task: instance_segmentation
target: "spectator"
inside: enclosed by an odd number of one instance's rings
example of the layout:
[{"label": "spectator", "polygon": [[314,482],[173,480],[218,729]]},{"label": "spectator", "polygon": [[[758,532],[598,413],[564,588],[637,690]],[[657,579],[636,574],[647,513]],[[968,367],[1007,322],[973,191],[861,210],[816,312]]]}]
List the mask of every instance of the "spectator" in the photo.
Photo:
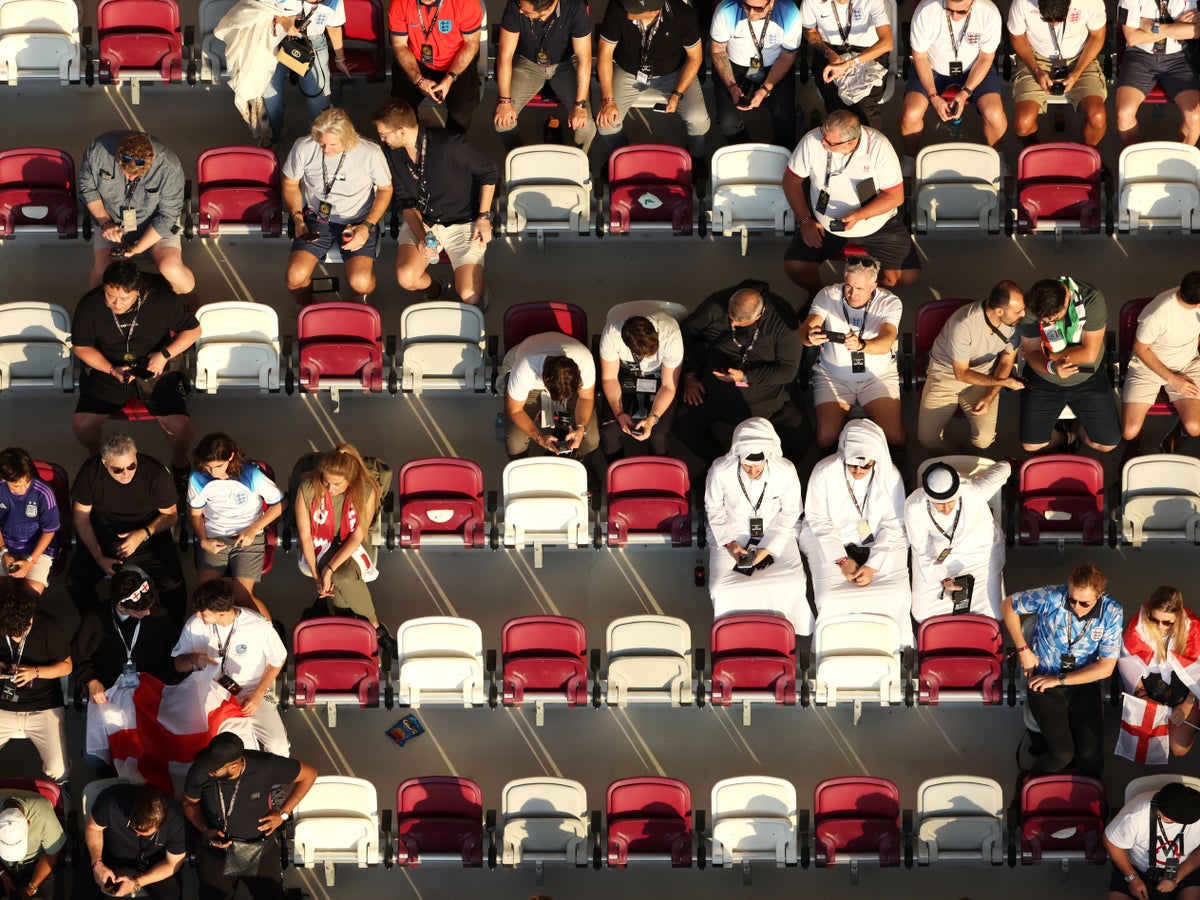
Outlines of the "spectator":
[{"label": "spectator", "polygon": [[39,793],[16,789],[0,790],[0,888],[5,898],[58,897],[63,887],[59,881],[59,861],[68,840],[52,804]]},{"label": "spectator", "polygon": [[162,428],[172,452],[172,465],[181,490],[188,471],[187,457],[193,435],[185,399],[189,389],[186,379],[184,354],[200,336],[199,322],[177,297],[170,295],[155,277],[146,278],[133,262],[122,260],[111,263],[103,272],[103,285],[86,293],[77,305],[71,322],[74,354],[84,366],[73,423],[75,437],[92,456],[100,452],[103,424],[132,398],[140,399]]},{"label": "spectator", "polygon": [[895,454],[904,450],[905,429],[901,413],[899,376],[894,349],[903,308],[900,299],[877,283],[881,264],[870,257],[857,256],[846,259],[842,284],[826,286],[817,293],[799,330],[800,341],[806,346],[819,348],[819,357],[813,371],[813,394],[817,433],[817,445],[827,453],[833,449],[851,406],[860,404],[872,420],[879,424]]},{"label": "spectator", "polygon": [[[960,119],[965,112],[968,100],[974,99],[983,121],[983,136],[986,144],[995,147],[1004,136],[1008,123],[1003,107],[998,76],[993,68],[996,52],[1002,38],[1003,18],[992,0],[922,0],[913,13],[910,28],[912,63],[908,78],[900,127],[905,155],[902,165],[905,176],[911,175],[923,132],[926,112],[931,106],[942,123]],[[943,96],[952,86],[958,89],[952,100]]]},{"label": "spectator", "polygon": [[699,304],[681,326],[685,346],[683,392],[683,404],[674,423],[672,432],[708,466],[725,451],[712,432],[717,422],[734,426],[748,418],[761,417],[769,419],[782,443],[784,455],[795,464],[801,459],[808,447],[808,434],[803,418],[790,393],[800,367],[801,347],[796,335],[794,313],[782,298],[772,293],[766,283],[749,280],[714,293]]},{"label": "spectator", "polygon": [[592,26],[587,3],[583,0],[507,0],[501,22],[495,64],[498,98],[493,122],[507,152],[521,146],[518,118],[525,105],[548,84],[568,112],[567,125],[573,132],[576,144],[587,154],[597,130],[589,112],[592,60]]},{"label": "spectator", "polygon": [[[248,750],[235,734],[220,733],[197,756],[186,777],[182,805],[184,815],[203,837],[196,861],[200,900],[232,900],[243,883],[254,900],[283,900],[280,843],[277,833],[315,782],[316,770],[306,763],[265,752]],[[274,786],[281,786],[285,793],[276,807]],[[229,855],[235,850],[246,866],[238,866]]]},{"label": "spectator", "polygon": [[[1110,452],[1120,440],[1121,430],[1110,375],[1102,363],[1107,316],[1106,302],[1100,290],[1090,285],[1065,276],[1036,282],[1026,294],[1027,311],[1019,326],[1025,364],[1020,420],[1020,438],[1026,452],[1072,450],[1079,441],[1100,452]],[[1065,406],[1069,405],[1077,420],[1074,434],[1055,428]]]},{"label": "spectator", "polygon": [[645,310],[615,321],[611,314],[601,334],[599,347],[601,388],[606,408],[601,418],[604,422],[600,435],[602,448],[609,462],[625,457],[621,434],[627,435],[642,444],[649,442],[650,452],[661,457],[668,453],[684,347],[679,325],[674,317],[648,305]]},{"label": "spectator", "polygon": [[[1122,612],[1120,604],[1105,592],[1107,578],[1095,565],[1085,562],[1074,569],[1067,584],[1049,585],[1008,595],[1001,605],[1003,620],[1019,656],[1020,665],[1028,679],[1028,705],[1045,743],[1045,751],[1038,758],[1029,774],[1036,776],[1067,772],[1099,777],[1102,766],[1102,689],[1114,670],[1121,646]],[[1031,643],[1026,642],[1019,616],[1027,613],[1037,616]]]},{"label": "spectator", "polygon": [[1106,98],[1108,89],[1098,59],[1106,44],[1106,10],[1102,0],[1083,0],[1076,8],[1071,0],[1018,0],[1009,7],[1007,25],[1019,64],[1012,82],[1016,134],[1024,144],[1037,143],[1038,116],[1047,110],[1049,96],[1067,97],[1082,115],[1082,137],[1085,144],[1097,147],[1107,130]]},{"label": "spectator", "polygon": [[1132,797],[1105,828],[1104,841],[1113,869],[1108,888],[1108,900],[1132,897],[1143,900],[1173,897],[1183,900],[1196,900],[1200,893],[1200,792],[1178,781],[1170,781],[1155,792],[1148,791]]},{"label": "spectator", "polygon": [[181,808],[175,800],[150,787],[130,784],[113,784],[96,796],[88,813],[84,837],[91,864],[92,885],[82,893],[93,898],[115,895],[122,896],[143,891],[153,900],[177,900],[182,897],[181,871],[187,854],[186,822]]},{"label": "spectator", "polygon": [[89,286],[94,289],[104,282],[107,268],[115,258],[128,259],[149,251],[154,264],[176,294],[193,310],[197,305],[194,273],[182,262],[180,215],[184,207],[185,177],[177,156],[151,136],[138,132],[110,131],[97,137],[87,146],[78,177],[78,194],[95,224],[93,243],[94,253]]},{"label": "spectator", "polygon": [[971,433],[970,445],[979,451],[991,447],[995,440],[1000,388],[1022,390],[1025,383],[1012,375],[1020,343],[1018,326],[1025,314],[1025,299],[1018,285],[1008,280],[999,282],[981,304],[967,303],[949,317],[929,351],[926,379],[921,396],[918,423],[918,441],[927,450],[948,450],[945,431],[957,408],[962,410]]},{"label": "spectator", "polygon": [[177,520],[177,495],[165,468],[155,458],[139,453],[131,436],[116,432],[105,439],[98,456],[87,461],[76,476],[72,489],[74,527],[78,546],[67,572],[67,589],[81,617],[100,603],[95,584],[124,565],[136,565],[151,577],[168,612],[180,623],[184,618],[186,587],[171,531]]},{"label": "spectator", "polygon": [[491,208],[498,176],[496,165],[473,146],[440,129],[419,125],[414,109],[403,101],[391,100],[376,112],[373,119],[386,155],[403,219],[396,259],[396,276],[401,287],[408,291],[424,291],[428,300],[449,299],[446,284],[428,274],[428,267],[438,260],[440,251],[445,250],[454,272],[455,289],[462,300],[486,310],[491,300],[484,279],[484,254],[493,236]]},{"label": "spectator", "polygon": [[192,604],[195,614],[186,621],[183,631],[171,652],[177,673],[201,673],[212,680],[212,689],[225,691],[240,704],[244,716],[252,719],[255,738],[266,752],[286,756],[290,753],[290,743],[278,711],[272,686],[286,663],[287,651],[270,621],[252,610],[235,606],[236,596],[230,579],[220,579],[203,583],[194,591]]},{"label": "spectator", "polygon": [[996,522],[989,504],[990,497],[999,491],[1011,474],[1011,464],[1001,460],[972,477],[962,476],[946,462],[935,462],[923,472],[922,485],[909,496],[904,506],[903,519],[912,555],[912,612],[914,620],[921,622],[932,616],[966,612],[999,618],[1003,593],[1001,584],[1005,555],[1005,539],[1000,524]]},{"label": "spectator", "polygon": [[803,509],[800,480],[792,463],[783,457],[780,441],[769,421],[758,417],[741,422],[734,431],[731,452],[714,462],[707,475],[705,495],[709,548],[710,594],[716,619],[732,613],[765,613],[786,616],[799,636],[812,634],[812,615],[806,595],[807,582],[795,536]]},{"label": "spectator", "polygon": [[655,105],[667,114],[678,112],[684,122],[688,137],[688,150],[693,159],[693,171],[702,174],[706,171],[705,138],[711,123],[697,77],[703,61],[702,37],[696,13],[684,0],[609,0],[600,29],[596,68],[601,94],[601,105],[596,120],[607,157],[623,143],[623,122],[631,107]]},{"label": "spectator", "polygon": [[[805,39],[813,46],[812,61],[813,79],[827,112],[843,109],[850,109],[863,125],[880,129],[882,116],[879,106],[886,83],[889,57],[895,45],[892,27],[884,0],[872,0],[857,9],[851,0],[835,0],[825,3],[814,0],[801,0],[800,11]],[[869,84],[868,75],[873,69],[878,76],[860,98],[849,103],[842,99],[840,82],[858,83],[860,89]]]},{"label": "spectator", "polygon": [[1130,454],[1140,445],[1140,437],[1147,413],[1164,387],[1180,418],[1164,439],[1160,448],[1161,452],[1174,453],[1185,434],[1200,437],[1200,352],[1196,349],[1200,335],[1200,271],[1194,270],[1185,275],[1179,287],[1164,291],[1146,306],[1138,317],[1136,333],[1122,391],[1122,432]]},{"label": "spectator", "polygon": [[[505,439],[509,460],[528,456],[531,442],[549,454],[583,459],[599,447],[599,436],[595,406],[595,366],[590,350],[574,339],[558,332],[547,332],[527,338],[510,351],[513,359],[505,390]],[[554,409],[553,429],[545,434],[540,426],[542,393],[547,394]]]},{"label": "spectator", "polygon": [[312,276],[315,269],[337,242],[344,262],[347,280],[356,299],[365,303],[377,284],[373,270],[379,222],[385,217],[392,195],[392,185],[380,147],[358,135],[348,115],[342,109],[328,108],[314,120],[310,134],[296,140],[283,167],[282,194],[285,208],[290,209],[296,227],[286,274],[287,287],[301,307],[313,301]]},{"label": "spectator", "polygon": [[469,128],[472,116],[480,101],[481,87],[476,65],[481,43],[482,6],[477,0],[396,0],[390,5],[388,21],[395,60],[392,69],[392,95],[416,109],[426,97],[437,104],[446,104],[446,128],[457,135],[465,135]]},{"label": "spectator", "polygon": [[1126,47],[1121,61],[1116,98],[1117,129],[1123,145],[1127,146],[1142,141],[1136,115],[1140,106],[1157,83],[1181,111],[1180,142],[1191,145],[1200,140],[1200,80],[1187,59],[1183,42],[1197,38],[1196,2],[1188,0],[1121,0],[1118,5],[1118,15]]},{"label": "spectator", "polygon": [[331,47],[335,64],[342,75],[351,76],[344,53],[343,27],[346,21],[344,0],[275,0],[276,12],[273,40],[278,40],[280,35],[303,37],[311,44],[312,58],[305,73],[301,75],[290,66],[278,61],[262,98],[270,128],[270,144],[277,152],[281,148],[284,132],[285,86],[294,73],[299,76],[296,82],[305,100],[308,120],[313,121],[331,105],[332,71],[329,63]]},{"label": "spectator", "polygon": [[838,452],[816,463],[808,483],[808,500],[800,540],[812,581],[817,617],[861,613],[881,614],[896,620],[903,645],[912,645],[911,608],[906,539],[902,518],[905,499],[902,477],[891,461],[882,428],[868,419],[849,421],[838,439]]},{"label": "spectator", "polygon": [[727,143],[743,143],[751,140],[743,119],[743,112],[763,107],[769,111],[773,128],[773,144],[788,148],[795,144],[796,116],[794,64],[802,38],[801,17],[794,3],[763,0],[757,3],[744,3],[739,0],[722,0],[715,10],[710,27],[712,66],[716,77],[713,89],[719,128]]},{"label": "spectator", "polygon": [[4,578],[0,583],[0,632],[4,642],[0,652],[0,749],[12,738],[27,737],[40,755],[44,777],[60,784],[65,784],[70,766],[65,751],[64,728],[64,700],[60,679],[72,672],[72,661],[67,640],[54,617],[38,608],[38,595],[21,580]]},{"label": "spectator", "polygon": [[1172,756],[1183,756],[1192,749],[1200,719],[1196,697],[1178,675],[1177,667],[1190,668],[1200,657],[1200,616],[1185,606],[1181,591],[1163,584],[1153,592],[1126,627],[1123,639],[1122,658],[1118,665],[1125,692],[1158,703],[1164,703],[1172,708],[1169,718],[1169,743]]},{"label": "spectator", "polygon": [[264,603],[254,594],[254,586],[262,577],[266,547],[265,530],[280,517],[283,507],[283,493],[256,463],[246,460],[244,452],[227,434],[210,433],[200,440],[193,455],[194,471],[189,479],[188,502],[191,525],[198,541],[197,566],[200,584],[226,576],[231,576],[238,605],[256,610],[269,622],[272,618]]},{"label": "spectator", "polygon": [[19,447],[10,447],[0,451],[0,564],[0,576],[24,580],[35,593],[42,594],[48,585],[51,568],[58,551],[57,536],[60,526],[60,516],[53,489],[39,477],[35,463],[27,451]]},{"label": "spectator", "polygon": [[919,275],[921,263],[899,211],[904,203],[904,189],[899,162],[891,145],[879,131],[863,127],[851,110],[836,110],[824,122],[801,138],[785,171],[782,186],[797,221],[796,233],[784,256],[784,268],[789,278],[814,297],[823,286],[818,269],[825,260],[838,258],[851,240],[882,264],[879,283],[887,287],[912,285]]}]

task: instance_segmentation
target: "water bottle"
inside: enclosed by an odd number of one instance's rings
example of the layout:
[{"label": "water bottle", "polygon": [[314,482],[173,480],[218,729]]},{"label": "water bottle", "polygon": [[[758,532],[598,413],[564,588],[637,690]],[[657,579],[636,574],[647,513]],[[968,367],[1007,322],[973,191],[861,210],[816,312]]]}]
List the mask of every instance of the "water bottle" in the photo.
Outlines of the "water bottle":
[{"label": "water bottle", "polygon": [[430,230],[425,233],[424,245],[426,249],[426,255],[433,259],[437,259],[439,255],[439,242],[435,234]]}]

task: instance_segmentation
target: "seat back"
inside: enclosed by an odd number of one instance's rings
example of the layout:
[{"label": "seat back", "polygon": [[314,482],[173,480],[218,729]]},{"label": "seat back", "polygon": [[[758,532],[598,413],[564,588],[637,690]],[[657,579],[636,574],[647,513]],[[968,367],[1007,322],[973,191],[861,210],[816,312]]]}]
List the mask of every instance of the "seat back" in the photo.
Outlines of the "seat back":
[{"label": "seat back", "polygon": [[747,701],[754,699],[753,695],[763,695],[760,699],[780,705],[790,705],[796,703],[796,686],[795,631],[789,620],[780,616],[752,614],[735,614],[725,616],[715,621],[711,632],[712,674],[711,702],[715,705],[728,705],[738,700]]},{"label": "seat back", "polygon": [[514,498],[537,496],[565,495],[577,498],[586,498],[587,492],[586,469],[576,460],[554,457],[514,460],[506,465],[501,479],[505,506]]},{"label": "seat back", "polygon": [[1122,495],[1124,500],[1142,494],[1200,496],[1200,460],[1176,454],[1150,454],[1131,459],[1124,465],[1122,475]]},{"label": "seat back", "polygon": [[714,825],[718,820],[726,818],[749,818],[760,817],[788,819],[795,823],[798,817],[796,789],[792,783],[783,779],[769,776],[740,776],[720,780],[712,787],[710,808]]},{"label": "seat back", "polygon": [[507,621],[503,627],[501,638],[501,652],[504,660],[545,656],[577,658],[582,661],[587,652],[586,633],[583,625],[578,620],[568,617],[539,615],[514,618]]},{"label": "seat back", "polygon": [[73,538],[73,520],[69,481],[66,470],[58,463],[40,460],[35,460],[34,464],[37,470],[38,477],[50,487],[54,495],[56,504],[60,512],[60,527],[51,545],[55,550],[55,556],[51,569],[52,573],[60,572],[66,567],[68,554]]},{"label": "seat back", "polygon": [[345,814],[354,814],[372,818],[377,817],[379,808],[377,792],[373,783],[365,779],[338,775],[319,775],[309,790],[294,809],[297,820],[313,816],[333,816]]},{"label": "seat back", "polygon": [[915,383],[919,385],[924,383],[926,377],[930,352],[935,341],[950,317],[959,309],[976,301],[959,299],[940,299],[925,303],[917,309],[914,321],[914,351],[913,368]]},{"label": "seat back", "polygon": [[294,861],[297,865],[310,866],[321,864],[351,863],[363,868],[380,862],[378,800],[374,785],[365,779],[342,776],[319,776],[294,810]]},{"label": "seat back", "polygon": [[[362,77],[369,81],[379,81],[385,79],[389,66],[387,48],[387,30],[384,4],[379,0],[346,0],[344,7],[346,20],[343,29],[345,55],[353,77]],[[344,78],[337,69],[331,67],[331,74],[336,78]]]},{"label": "seat back", "polygon": [[877,858],[880,865],[898,865],[900,854],[900,810],[899,793],[896,785],[886,779],[863,776],[825,779],[814,789],[814,814],[816,861],[818,866],[828,866],[839,862],[839,854],[846,854],[852,859]]},{"label": "seat back", "polygon": [[586,314],[578,305],[557,301],[534,301],[512,305],[505,311],[502,328],[503,348],[506,354],[528,337],[548,332],[558,332],[573,338],[586,346],[589,339]]},{"label": "seat back", "polygon": [[15,85],[23,78],[56,78],[63,84],[78,82],[80,71],[80,10],[74,0],[0,0],[0,79]]},{"label": "seat back", "polygon": [[925,780],[918,789],[916,821],[917,857],[922,864],[942,859],[978,859],[999,864],[1003,855],[1005,810],[1002,790],[995,780],[974,776],[949,776]]},{"label": "seat back", "polygon": [[382,327],[379,311],[374,307],[360,303],[328,302],[309,305],[301,309],[297,320],[300,384],[311,390],[318,390],[322,380],[343,381],[360,384],[366,389],[382,390]]},{"label": "seat back", "polygon": [[684,620],[673,617],[647,614],[618,618],[609,623],[606,633],[606,650],[610,664],[614,658],[633,656],[666,656],[683,658],[692,652],[691,629]]},{"label": "seat back", "polygon": [[611,783],[606,791],[607,857],[609,866],[623,866],[639,858],[668,861],[677,867],[690,865],[692,853],[691,792],[684,782],[672,778],[645,776],[617,780]]},{"label": "seat back", "polygon": [[427,388],[470,389],[481,392],[485,389],[485,335],[484,314],[477,306],[449,301],[431,301],[407,307],[401,315],[399,359],[401,374],[402,390],[419,392]]},{"label": "seat back", "polygon": [[936,816],[983,816],[1002,820],[1005,813],[1005,805],[1001,786],[993,779],[977,776],[960,775],[940,777],[925,780],[918,788],[917,803],[917,821]]},{"label": "seat back", "polygon": [[714,152],[710,166],[713,189],[736,184],[747,185],[780,185],[792,152],[786,148],[764,143],[747,143],[721,147]]},{"label": "seat back", "polygon": [[40,778],[6,777],[0,779],[0,791],[22,790],[40,794],[51,804],[59,821],[60,825],[66,825],[67,814],[66,807],[66,795],[61,786],[48,779]]},{"label": "seat back", "polygon": [[1124,794],[1124,803],[1128,804],[1133,798],[1142,793],[1156,792],[1167,784],[1173,782],[1178,782],[1200,792],[1200,777],[1195,776],[1166,773],[1141,776],[1131,779],[1126,786]]},{"label": "seat back", "polygon": [[218,235],[223,225],[229,231],[252,232],[278,236],[282,233],[281,175],[276,157],[269,149],[242,147],[218,147],[203,151],[197,160],[198,230],[201,236]]},{"label": "seat back", "polygon": [[503,703],[507,706],[522,704],[527,695],[534,694],[539,703],[545,700],[564,701],[573,707],[588,703],[586,655],[586,634],[583,624],[574,619],[557,616],[530,616],[511,619],[503,626],[501,639]]},{"label": "seat back", "polygon": [[1018,158],[1017,183],[1018,226],[1024,231],[1034,230],[1042,220],[1054,225],[1070,225],[1091,231],[1099,231],[1101,216],[1101,182],[1102,162],[1098,151],[1092,146],[1062,142],[1052,142],[1025,147]]},{"label": "seat back", "polygon": [[165,81],[182,80],[182,44],[179,9],[176,0],[100,0],[96,11],[102,81],[118,81],[125,70],[138,74],[157,74]]},{"label": "seat back", "polygon": [[75,238],[78,233],[78,201],[76,197],[76,177],[73,159],[64,151],[45,147],[24,147],[0,151],[0,238],[10,237],[17,231],[57,234],[58,238]]},{"label": "seat back", "polygon": [[998,621],[987,616],[946,614],[925,619],[918,629],[918,667],[917,676],[918,698],[920,702],[935,704],[944,699],[962,699],[994,704],[1002,702],[1003,641]]},{"label": "seat back", "polygon": [[916,157],[913,199],[915,228],[920,234],[932,228],[951,228],[998,231],[1002,186],[1001,161],[997,151],[984,145],[964,143],[948,143],[924,147]]},{"label": "seat back", "polygon": [[236,4],[237,0],[200,0],[197,11],[200,52],[200,79],[205,82],[215,82],[228,77],[228,69],[225,57],[226,51],[225,42],[216,38],[213,32],[221,20]]},{"label": "seat back", "polygon": [[1074,538],[1089,543],[1099,543],[1103,541],[1104,475],[1102,466],[1091,458],[1060,454],[1030,458],[1021,466],[1018,478],[1018,533],[1021,544],[1036,543],[1044,533],[1052,539]]},{"label": "seat back", "polygon": [[17,387],[71,391],[74,385],[74,360],[71,341],[70,320],[66,310],[54,304],[34,301],[19,301],[0,305],[0,391]]},{"label": "seat back", "polygon": [[610,198],[609,231],[615,234],[623,234],[634,228],[672,231],[677,234],[691,234],[693,222],[693,193],[691,156],[683,148],[661,144],[645,144],[624,147],[612,152],[608,165]]},{"label": "seat back", "polygon": [[814,821],[818,824],[824,820],[842,818],[873,818],[894,821],[898,826],[901,813],[899,791],[896,785],[888,779],[865,776],[848,776],[823,780],[815,786],[813,807]]},{"label": "seat back", "polygon": [[294,627],[292,639],[292,652],[295,659],[301,661],[347,657],[354,658],[371,658],[377,656],[378,646],[375,628],[366,621],[345,617],[320,617],[301,621]]},{"label": "seat back", "polygon": [[591,188],[590,169],[586,154],[575,146],[542,144],[516,148],[508,153],[505,160],[505,180],[509,187],[537,184],[562,184]]},{"label": "seat back", "polygon": [[669,536],[673,546],[690,545],[691,539],[690,482],[687,467],[682,461],[671,458],[651,456],[618,460],[610,464],[607,475],[608,521],[608,544],[621,546],[633,536]]},{"label": "seat back", "polygon": [[310,705],[319,700],[323,702],[340,702],[334,695],[345,695],[339,699],[367,707],[377,706],[379,701],[380,666],[377,636],[374,628],[369,622],[343,617],[324,617],[301,621],[294,627],[292,640],[295,669],[295,703],[300,706]]},{"label": "seat back", "polygon": [[446,616],[431,616],[406,620],[397,631],[398,658],[402,668],[408,660],[446,656],[477,657],[482,660],[482,635],[479,625],[472,620]]},{"label": "seat back", "polygon": [[1120,229],[1136,230],[1139,225],[1168,227],[1172,226],[1192,230],[1200,216],[1200,148],[1174,141],[1151,141],[1125,147],[1119,158],[1117,195]]},{"label": "seat back", "polygon": [[1022,834],[1021,839],[1022,862],[1035,862],[1048,856],[1055,858],[1081,858],[1096,862],[1103,861],[1106,855],[1102,838],[1107,807],[1106,793],[1103,783],[1097,779],[1078,775],[1049,775],[1029,778],[1022,788],[1020,809]]},{"label": "seat back", "polygon": [[236,301],[220,301],[202,306],[196,313],[201,329],[201,335],[197,342],[195,382],[197,389],[211,393],[222,387],[245,387],[274,391],[279,389],[280,343],[278,316],[274,309],[265,304]]},{"label": "seat back", "polygon": [[483,546],[486,535],[483,476],[479,465],[469,460],[442,458],[428,458],[408,461],[400,468],[397,479],[398,493],[398,509],[401,528],[401,546],[419,547],[423,537],[439,535],[461,535],[466,546]]},{"label": "seat back", "polygon": [[397,863],[403,867],[434,862],[444,862],[466,866],[481,866],[483,861],[483,808],[482,791],[477,783],[469,779],[450,776],[425,776],[405,780],[398,786],[396,794],[397,828]]}]

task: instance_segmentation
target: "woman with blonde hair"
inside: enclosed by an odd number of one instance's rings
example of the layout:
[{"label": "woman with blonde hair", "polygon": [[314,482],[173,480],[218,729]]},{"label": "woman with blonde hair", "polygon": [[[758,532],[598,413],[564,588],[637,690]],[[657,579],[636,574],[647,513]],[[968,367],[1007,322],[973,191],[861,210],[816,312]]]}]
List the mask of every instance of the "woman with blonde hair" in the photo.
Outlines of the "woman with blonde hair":
[{"label": "woman with blonde hair", "polygon": [[1200,659],[1200,617],[1184,605],[1182,593],[1174,587],[1163,585],[1154,591],[1125,629],[1120,669],[1125,691],[1143,699],[1170,706],[1169,734],[1171,755],[1182,756],[1192,748],[1200,724],[1200,708],[1195,697],[1175,671],[1175,666],[1186,668]]}]

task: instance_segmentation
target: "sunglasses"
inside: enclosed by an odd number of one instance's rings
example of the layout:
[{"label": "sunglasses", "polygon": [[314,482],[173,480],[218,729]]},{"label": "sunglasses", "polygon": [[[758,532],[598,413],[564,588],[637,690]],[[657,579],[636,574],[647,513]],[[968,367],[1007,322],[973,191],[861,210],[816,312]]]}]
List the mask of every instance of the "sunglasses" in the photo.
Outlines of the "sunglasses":
[{"label": "sunglasses", "polygon": [[847,463],[847,468],[864,471],[869,471],[874,468],[875,462],[873,461],[864,465]]},{"label": "sunglasses", "polygon": [[827,135],[823,131],[821,141],[828,147],[833,148],[854,142],[858,140],[858,138],[852,138],[840,141],[831,141]]},{"label": "sunglasses", "polygon": [[970,10],[970,6],[959,10],[951,9],[947,7],[947,12],[949,12],[951,16],[956,17],[961,17],[969,14]]},{"label": "sunglasses", "polygon": [[1089,610],[1094,606],[1096,601],[1087,601],[1078,599],[1068,595],[1067,601],[1070,606],[1074,608],[1081,608],[1085,610]]},{"label": "sunglasses", "polygon": [[123,474],[127,471],[132,472],[136,470],[138,465],[135,460],[126,466],[121,467],[107,466],[112,474],[117,475]]},{"label": "sunglasses", "polygon": [[762,5],[754,5],[746,2],[742,2],[741,5],[744,9],[750,12],[764,12],[772,5],[769,2]]},{"label": "sunglasses", "polygon": [[1173,627],[1175,623],[1175,619],[1160,619],[1150,615],[1148,618],[1150,622],[1165,628]]},{"label": "sunglasses", "polygon": [[141,157],[133,157],[127,154],[121,154],[120,159],[121,163],[127,165],[132,164],[138,167],[146,166],[146,160]]}]

